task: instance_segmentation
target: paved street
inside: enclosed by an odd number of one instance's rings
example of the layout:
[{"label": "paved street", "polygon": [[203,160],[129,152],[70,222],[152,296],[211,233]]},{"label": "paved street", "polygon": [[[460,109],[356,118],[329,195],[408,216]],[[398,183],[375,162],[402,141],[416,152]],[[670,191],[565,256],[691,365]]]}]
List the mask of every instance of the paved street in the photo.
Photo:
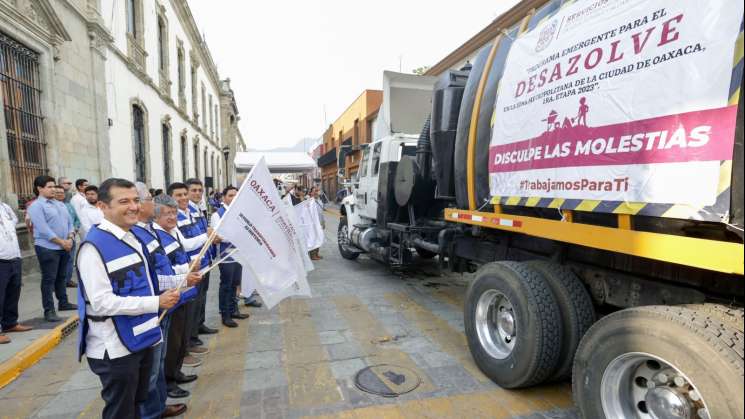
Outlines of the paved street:
[{"label": "paved street", "polygon": [[[327,213],[326,243],[321,253],[324,258],[310,275],[313,298],[287,300],[272,310],[252,309],[252,316],[236,329],[221,328],[220,333],[207,340],[210,351],[201,367],[194,369],[200,379],[184,387],[192,391],[187,417],[298,418],[303,417],[384,418],[575,418],[569,382],[522,391],[503,391],[481,374],[470,357],[463,332],[462,304],[468,276],[448,274],[439,277],[434,262],[422,261],[416,274],[394,274],[378,263],[363,257],[354,262],[341,259],[336,250],[336,217]],[[102,406],[98,381],[86,364],[75,361],[75,337],[66,339],[47,356],[0,392],[0,417],[99,417]],[[391,364],[412,370],[422,381],[412,392],[396,398],[379,397],[357,390],[354,375],[365,366]],[[209,324],[217,325],[217,278],[214,274],[210,285]]]}]

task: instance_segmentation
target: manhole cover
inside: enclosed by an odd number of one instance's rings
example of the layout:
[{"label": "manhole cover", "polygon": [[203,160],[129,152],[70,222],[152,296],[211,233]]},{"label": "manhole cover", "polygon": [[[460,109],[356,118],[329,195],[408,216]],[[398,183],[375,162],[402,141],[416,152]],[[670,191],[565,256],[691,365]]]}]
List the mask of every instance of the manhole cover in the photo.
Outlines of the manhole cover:
[{"label": "manhole cover", "polygon": [[413,371],[407,368],[386,364],[367,367],[361,370],[356,374],[355,379],[356,387],[363,391],[385,397],[394,397],[411,392],[418,387],[421,381],[417,374]]}]

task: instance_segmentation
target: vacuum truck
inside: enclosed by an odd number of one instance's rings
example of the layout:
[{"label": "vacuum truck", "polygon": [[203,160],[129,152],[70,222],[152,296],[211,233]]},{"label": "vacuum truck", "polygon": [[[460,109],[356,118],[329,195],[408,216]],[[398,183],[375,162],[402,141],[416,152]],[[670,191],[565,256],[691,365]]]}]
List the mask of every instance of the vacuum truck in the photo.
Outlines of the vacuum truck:
[{"label": "vacuum truck", "polygon": [[465,297],[464,322],[469,349],[478,367],[499,386],[512,389],[572,378],[574,400],[584,418],[743,418],[743,251],[743,2],[716,0],[703,4],[694,0],[524,0],[499,19],[505,28],[466,65],[431,78],[385,72],[383,104],[376,123],[376,140],[362,147],[362,161],[350,195],[343,200],[338,235],[339,252],[348,260],[364,254],[395,269],[407,268],[417,258],[436,258],[439,265],[452,271],[474,273]]}]

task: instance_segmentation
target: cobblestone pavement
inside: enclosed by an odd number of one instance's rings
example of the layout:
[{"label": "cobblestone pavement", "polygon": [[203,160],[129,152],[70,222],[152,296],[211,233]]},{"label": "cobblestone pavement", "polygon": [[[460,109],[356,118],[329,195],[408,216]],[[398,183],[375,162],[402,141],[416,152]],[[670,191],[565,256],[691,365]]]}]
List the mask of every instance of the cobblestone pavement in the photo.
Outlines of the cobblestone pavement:
[{"label": "cobblestone pavement", "polygon": [[[205,339],[210,350],[200,367],[184,371],[199,374],[199,380],[184,387],[193,393],[186,401],[189,407],[186,417],[300,418],[305,417],[344,418],[488,418],[574,419],[578,417],[572,405],[570,384],[564,383],[519,391],[501,390],[480,372],[470,357],[463,332],[462,304],[468,277],[449,273],[438,275],[435,262],[421,261],[415,273],[393,273],[384,266],[363,256],[356,261],[342,260],[336,249],[336,218],[327,213],[326,243],[321,253],[324,258],[310,275],[313,298],[287,300],[271,310],[250,309],[251,317],[234,329],[221,328],[220,333]],[[78,363],[75,358],[75,337],[66,339],[45,358],[0,392],[0,417],[36,417],[51,418],[100,417],[102,406],[97,378],[89,370],[86,362]],[[396,398],[379,397],[358,390],[354,383],[354,375],[365,366],[392,364],[412,370],[422,381],[414,391]],[[208,305],[208,325],[217,326],[217,275],[212,275]]]}]

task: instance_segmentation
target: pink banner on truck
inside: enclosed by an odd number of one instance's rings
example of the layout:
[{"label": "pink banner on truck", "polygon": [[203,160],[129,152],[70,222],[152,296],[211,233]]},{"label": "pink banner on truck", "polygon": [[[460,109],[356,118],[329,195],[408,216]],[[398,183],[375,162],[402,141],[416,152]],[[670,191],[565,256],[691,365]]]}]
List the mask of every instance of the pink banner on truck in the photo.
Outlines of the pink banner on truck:
[{"label": "pink banner on truck", "polygon": [[600,127],[574,126],[547,131],[533,139],[491,147],[489,172],[505,172],[549,168],[683,162],[728,160],[732,158],[737,110],[737,105],[723,108],[692,112]]},{"label": "pink banner on truck", "polygon": [[732,160],[737,108],[728,103],[733,59],[743,14],[743,3],[729,0],[710,0],[704,8],[699,0],[583,0],[568,4],[514,41],[508,54],[495,103],[489,161],[489,180],[491,196],[508,197],[513,196],[692,205],[697,208],[712,205],[727,181],[720,183],[722,161]]}]

